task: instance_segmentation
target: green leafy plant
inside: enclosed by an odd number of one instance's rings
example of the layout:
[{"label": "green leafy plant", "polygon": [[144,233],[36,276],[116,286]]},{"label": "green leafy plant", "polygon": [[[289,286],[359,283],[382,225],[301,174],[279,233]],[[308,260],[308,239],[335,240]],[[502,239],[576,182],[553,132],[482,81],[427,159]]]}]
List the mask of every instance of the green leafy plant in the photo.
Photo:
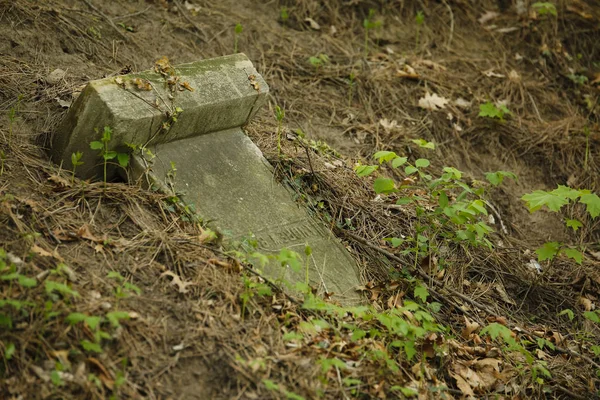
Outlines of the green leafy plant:
[{"label": "green leafy plant", "polygon": [[289,19],[289,12],[287,7],[283,6],[280,10],[280,18],[283,24],[286,24]]},{"label": "green leafy plant", "polygon": [[73,183],[75,178],[76,168],[84,164],[81,160],[82,156],[83,158],[83,153],[78,151],[79,152],[72,153],[71,157],[72,169],[72,177],[71,182]]},{"label": "green leafy plant", "polygon": [[278,125],[277,128],[277,142],[278,156],[281,157],[281,145],[282,123],[285,116],[285,110],[283,109],[278,105],[276,105],[275,110],[275,117],[277,121]]},{"label": "green leafy plant", "polygon": [[574,83],[579,86],[581,86],[588,82],[588,78],[584,75],[572,73],[566,76]]},{"label": "green leafy plant", "polygon": [[242,33],[243,31],[243,27],[240,22],[235,25],[234,32],[234,53],[237,53],[238,51],[238,45],[239,37]]},{"label": "green leafy plant", "polygon": [[106,187],[107,180],[107,166],[110,160],[117,159],[119,164],[122,168],[126,168],[129,163],[129,157],[130,157],[128,153],[122,153],[115,151],[109,150],[109,143],[111,140],[112,130],[109,126],[105,126],[100,141],[92,141],[90,144],[90,148],[93,150],[99,150],[99,155],[103,160],[103,180]]},{"label": "green leafy plant", "polygon": [[329,57],[325,54],[321,53],[317,56],[311,56],[309,59],[310,64],[315,67],[316,72],[318,73],[319,69],[319,68],[328,63],[329,63]]},{"label": "green leafy plant", "polygon": [[376,29],[380,28],[383,22],[375,20],[375,13],[376,13],[375,9],[369,9],[368,15],[363,21],[363,27],[365,31],[364,47],[365,57],[368,57],[369,49],[369,32]]},{"label": "green leafy plant", "polygon": [[416,27],[416,47],[418,50],[419,45],[420,33],[422,25],[424,24],[425,18],[423,11],[419,10],[421,11],[418,11],[415,17]]},{"label": "green leafy plant", "polygon": [[542,16],[545,15],[551,15],[555,17],[557,17],[557,13],[556,6],[553,4],[549,2],[534,2],[531,7],[538,14]]},{"label": "green leafy plant", "polygon": [[[565,205],[579,203],[585,205],[587,212],[592,219],[594,219],[600,216],[600,197],[596,194],[588,190],[581,190],[573,189],[567,186],[559,185],[556,189],[549,191],[537,190],[531,193],[525,194],[521,198],[526,204],[530,212],[536,212],[544,207],[553,212],[559,212]],[[581,264],[583,260],[583,253],[580,249],[567,246],[565,244],[553,241],[544,243],[541,247],[536,250],[538,257],[538,261],[553,260],[555,256],[562,254],[572,259]],[[565,219],[566,226],[576,231],[583,226],[582,222],[575,219]]]},{"label": "green leafy plant", "polygon": [[502,104],[498,106],[490,102],[485,103],[480,105],[480,111],[478,115],[480,117],[486,117],[500,120],[500,122],[504,122],[506,116],[511,114],[510,110],[505,106],[507,105]]},{"label": "green leafy plant", "polygon": [[116,271],[111,271],[107,274],[107,278],[114,280],[117,284],[114,294],[117,299],[129,298],[132,294],[141,295],[141,289],[137,286],[127,281],[126,278]]}]

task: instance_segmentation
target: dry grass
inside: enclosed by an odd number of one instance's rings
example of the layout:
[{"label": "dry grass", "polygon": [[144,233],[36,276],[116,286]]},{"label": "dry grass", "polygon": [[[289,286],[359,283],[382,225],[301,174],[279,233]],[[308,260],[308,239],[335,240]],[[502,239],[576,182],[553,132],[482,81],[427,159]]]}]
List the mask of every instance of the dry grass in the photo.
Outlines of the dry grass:
[{"label": "dry grass", "polygon": [[[83,325],[72,327],[59,318],[47,319],[43,308],[19,317],[18,329],[1,333],[0,351],[15,343],[17,351],[1,370],[0,396],[31,398],[106,398],[123,369],[128,382],[118,390],[122,398],[284,398],[284,392],[267,391],[260,381],[268,378],[309,399],[321,394],[326,398],[350,398],[339,371],[328,374],[329,384],[322,383],[318,358],[334,354],[348,361],[362,354],[354,349],[336,352],[323,345],[341,339],[328,330],[295,349],[282,336],[323,315],[302,309],[284,294],[253,298],[244,316],[240,297],[246,290],[240,275],[258,283],[256,276],[244,274],[239,261],[225,257],[217,246],[201,242],[202,228],[169,211],[165,196],[120,183],[103,184],[75,181],[48,160],[43,148],[62,112],[55,98],[66,100],[87,80],[118,72],[126,63],[141,71],[165,54],[177,63],[230,53],[233,49],[233,26],[240,21],[245,28],[239,45],[255,62],[271,87],[272,102],[247,129],[251,136],[276,167],[277,177],[293,186],[303,203],[328,223],[350,247],[363,268],[363,280],[381,294],[372,304],[383,309],[397,292],[388,288],[400,269],[415,264],[411,256],[402,256],[381,242],[384,237],[414,234],[417,218],[412,208],[390,209],[388,201],[374,201],[370,180],[356,177],[351,164],[382,149],[406,154],[414,137],[437,142],[435,154],[411,148],[410,157],[426,156],[435,169],[449,164],[467,172],[470,180],[482,180],[483,172],[500,169],[515,171],[521,179],[489,194],[509,232],[496,234],[494,251],[449,245],[444,275],[426,281],[435,300],[445,305],[436,316],[459,339],[467,318],[483,325],[503,316],[510,327],[522,329],[521,339],[562,334],[561,351],[545,351],[553,379],[547,382],[551,395],[530,384],[531,372],[527,367],[505,385],[524,398],[588,398],[599,386],[588,344],[599,338],[598,327],[581,318],[581,298],[596,299],[600,294],[599,262],[589,256],[582,266],[560,259],[536,277],[526,265],[534,248],[555,234],[568,243],[587,243],[595,252],[600,234],[597,222],[579,236],[569,235],[555,219],[530,217],[518,199],[524,192],[564,184],[599,191],[600,181],[597,85],[575,85],[567,76],[572,73],[592,73],[598,54],[598,8],[583,2],[558,2],[559,19],[533,20],[507,12],[492,21],[500,27],[516,26],[519,30],[507,35],[484,29],[477,20],[485,10],[497,10],[496,2],[314,1],[251,3],[247,10],[231,6],[230,2],[197,2],[200,12],[183,17],[174,2],[98,2],[94,9],[71,0],[50,3],[0,1],[0,32],[8,38],[0,47],[0,149],[7,155],[0,181],[0,247],[22,260],[18,272],[43,279],[63,261],[75,275],[60,277],[82,296],[71,301],[61,298],[54,302],[52,311],[103,314],[107,305],[136,314],[114,331],[102,354],[68,353],[72,381],[59,388],[45,381],[57,362],[91,333]],[[455,379],[449,376],[452,365],[478,359],[466,351],[476,346],[469,340],[448,341],[448,357],[429,359],[418,372],[405,362],[400,373],[380,377],[381,365],[371,360],[348,376],[361,379],[362,398],[392,395],[389,387],[417,381],[429,386],[447,385],[450,395],[460,395]],[[426,112],[416,104],[427,91],[452,99],[470,99],[471,108],[448,107],[447,112]],[[480,102],[506,100],[513,116],[503,124],[476,117]],[[277,103],[286,109],[285,160],[277,160],[272,109]],[[385,28],[371,34],[371,53],[364,59],[362,19],[374,7]],[[113,297],[117,284],[106,275],[115,270],[143,292],[118,301]],[[297,129],[329,143],[348,158],[300,144],[293,133]],[[40,302],[46,299],[42,285],[28,292],[2,286],[2,291]],[[68,71],[61,83],[49,85],[44,78],[56,67]],[[414,14],[424,8],[426,22],[416,44]],[[182,294],[163,273],[169,272],[192,285]],[[331,61],[317,69],[307,59],[323,52]],[[134,35],[106,22],[106,17],[135,27]],[[401,79],[397,72],[409,65],[420,78]],[[590,128],[590,154],[585,167],[585,126]],[[557,313],[569,307],[578,315],[572,323]],[[15,121],[10,123],[7,115],[23,94]],[[279,6],[288,6],[289,21],[279,21]],[[88,381],[88,372],[101,377],[101,386]],[[310,17],[322,27],[316,32],[304,20]],[[358,342],[367,349],[381,342]],[[396,121],[389,129],[380,120]],[[513,69],[519,78],[508,79]],[[511,354],[504,359],[508,371]],[[577,9],[591,14],[588,20]]]}]

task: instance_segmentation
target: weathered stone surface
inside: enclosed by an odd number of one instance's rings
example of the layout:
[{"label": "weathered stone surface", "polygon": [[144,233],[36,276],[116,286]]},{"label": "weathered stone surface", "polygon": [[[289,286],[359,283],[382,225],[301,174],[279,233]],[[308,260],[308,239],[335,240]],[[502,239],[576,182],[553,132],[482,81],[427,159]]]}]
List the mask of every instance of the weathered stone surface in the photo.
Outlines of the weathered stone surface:
[{"label": "weathered stone surface", "polygon": [[[104,127],[109,126],[113,132],[108,150],[129,151],[127,144],[143,145],[157,155],[149,166],[141,156],[133,156],[130,165],[133,179],[146,173],[161,188],[183,193],[182,200],[194,204],[198,213],[220,231],[230,232],[233,237],[239,238],[252,234],[258,239],[258,252],[277,253],[285,247],[304,256],[304,249],[307,244],[313,249],[309,264],[310,283],[322,292],[333,292],[335,298],[346,304],[357,303],[361,298],[355,290],[359,283],[356,263],[328,229],[296,204],[287,190],[273,179],[272,169],[259,150],[243,132],[240,127],[246,124],[266,99],[268,87],[244,54],[238,54],[175,67],[175,76],[182,82],[187,82],[194,90],[171,90],[162,74],[148,72],[90,82],[76,101],[59,127],[53,140],[52,157],[57,162],[62,162],[64,168],[71,169],[71,154],[78,151],[83,153],[83,165],[76,168],[80,178],[102,177],[102,161],[97,152],[89,148],[90,142],[99,140]],[[294,272],[272,262],[263,272],[273,279],[283,278],[290,282],[304,282],[305,272]],[[184,109],[175,123],[168,114],[177,107]],[[168,178],[172,161],[178,170],[174,179]],[[136,77],[151,82],[151,90],[142,90],[149,85],[143,80],[141,90]],[[174,122],[165,130],[164,122]]]},{"label": "weathered stone surface", "polygon": [[[310,260],[310,282],[322,291],[334,292],[337,300],[347,304],[360,302],[360,298],[355,289],[359,284],[357,266],[346,250],[324,225],[310,216],[294,202],[289,191],[273,179],[272,168],[260,153],[260,149],[238,128],[159,145],[153,150],[156,157],[153,162],[151,176],[158,181],[166,182],[173,161],[177,169],[174,185],[175,191],[183,193],[182,198],[185,202],[194,204],[198,213],[220,230],[230,232],[236,237],[255,234],[259,244],[258,252],[277,253],[283,248],[291,249],[304,256],[305,243],[312,247],[313,254]],[[304,281],[304,272],[297,274],[290,270],[284,270],[281,266],[272,264],[263,271],[271,278],[286,278],[289,282]],[[143,160],[135,159],[134,164],[139,174],[145,167]]]},{"label": "weathered stone surface", "polygon": [[[99,139],[104,126],[112,127],[113,137],[109,144],[109,150],[128,151],[126,143],[141,145],[152,143],[161,143],[244,125],[265,101],[268,86],[254,68],[250,60],[242,54],[228,56],[175,66],[175,74],[181,82],[188,82],[193,91],[185,90],[170,90],[164,77],[152,71],[121,76],[122,85],[113,77],[90,82],[73,105],[54,135],[51,156],[56,163],[62,162],[64,168],[71,169],[71,154],[78,151],[83,153],[83,165],[77,168],[77,174],[84,179],[99,175],[101,168],[98,152],[90,149],[89,143]],[[161,125],[169,119],[165,112],[176,107],[183,109],[176,122],[168,132],[161,131]],[[146,79],[152,83],[152,91],[140,90],[132,81],[137,78]]]}]

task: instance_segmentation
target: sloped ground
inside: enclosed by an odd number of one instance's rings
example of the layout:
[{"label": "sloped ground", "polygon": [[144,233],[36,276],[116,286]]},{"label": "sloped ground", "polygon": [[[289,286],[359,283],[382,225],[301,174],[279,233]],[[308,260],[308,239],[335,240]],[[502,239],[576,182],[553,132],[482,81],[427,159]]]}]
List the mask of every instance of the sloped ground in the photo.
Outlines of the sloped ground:
[{"label": "sloped ground", "polygon": [[[11,267],[3,272],[0,397],[5,398],[354,398],[436,397],[587,398],[597,397],[599,361],[591,347],[599,343],[599,326],[582,315],[594,310],[599,295],[598,222],[577,205],[563,209],[564,217],[581,219],[584,226],[574,233],[566,228],[558,214],[541,211],[530,214],[519,197],[536,189],[551,190],[559,184],[598,192],[600,185],[598,107],[600,9],[591,1],[556,2],[557,16],[537,12],[526,2],[384,2],[224,2],[60,1],[50,3],[20,0],[0,2],[0,108],[0,249],[0,262]],[[148,69],[163,55],[176,64],[233,52],[235,23],[243,25],[237,44],[255,63],[271,87],[272,100],[247,130],[276,168],[277,176],[297,190],[299,201],[329,223],[363,266],[364,294],[376,311],[350,310],[289,297],[264,283],[242,261],[224,254],[203,228],[162,195],[119,183],[82,182],[49,161],[45,150],[53,129],[73,95],[88,80],[119,73],[127,65],[135,71]],[[375,197],[372,178],[358,178],[352,168],[356,161],[372,164],[371,156],[380,149],[431,161],[431,172],[450,165],[464,172],[467,184],[484,187],[495,216],[494,250],[460,244],[440,236],[430,237],[438,251],[425,258],[392,247],[381,239],[415,235],[423,220],[412,205],[395,207],[396,198],[416,195],[435,205],[418,184],[395,194]],[[550,240],[586,248],[582,265],[564,256],[542,263],[544,273],[538,274],[528,265],[539,245]],[[503,101],[512,113],[504,122],[478,116],[480,103]],[[520,179],[495,188],[482,183],[485,171],[513,171]],[[513,347],[480,331],[493,323],[510,328]],[[277,157],[275,104],[285,109],[282,158]],[[418,103],[428,92],[450,101],[443,110],[424,110]],[[370,30],[366,52],[363,22],[373,8],[381,27]],[[377,173],[403,181],[405,174],[384,167]],[[412,138],[436,142],[434,151],[414,145]],[[53,81],[48,75],[58,67],[67,73]],[[424,10],[424,24],[416,24],[417,11]]]}]

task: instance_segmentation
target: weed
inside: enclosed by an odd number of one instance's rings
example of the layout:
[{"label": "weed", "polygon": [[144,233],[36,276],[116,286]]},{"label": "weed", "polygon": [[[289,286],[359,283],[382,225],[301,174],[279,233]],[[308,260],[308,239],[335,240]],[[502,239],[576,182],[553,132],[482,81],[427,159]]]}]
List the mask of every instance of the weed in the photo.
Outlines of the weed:
[{"label": "weed", "polygon": [[289,12],[287,7],[283,6],[280,10],[280,18],[283,24],[286,24],[289,19]]},{"label": "weed", "polygon": [[505,116],[512,114],[507,107],[503,103],[498,106],[491,102],[487,102],[480,105],[480,111],[478,115],[480,117],[487,117],[493,119],[497,119],[501,122],[505,122]]},{"label": "weed", "polygon": [[[122,153],[115,151],[111,151],[108,147],[111,140],[112,130],[109,126],[105,126],[100,141],[92,141],[90,144],[90,148],[93,150],[100,150],[99,156],[101,156],[103,160],[103,179],[105,187],[107,182],[107,165],[110,160],[117,158],[119,164],[122,168],[126,168],[129,163],[129,157],[130,157],[128,153]],[[96,130],[97,134],[98,132],[97,128]]]},{"label": "weed", "polygon": [[72,177],[71,181],[73,184],[74,180],[77,166],[80,166],[84,164],[81,160],[83,153],[81,152],[74,152],[76,153],[72,153],[71,157],[72,167]]},{"label": "weed", "polygon": [[368,51],[369,37],[369,31],[380,28],[382,25],[382,21],[375,21],[375,9],[369,9],[368,17],[363,20],[363,27],[365,31],[364,50],[364,54],[365,58],[368,57],[369,49]]},{"label": "weed", "polygon": [[329,63],[329,57],[325,54],[321,53],[317,56],[311,56],[309,59],[310,64],[315,68],[316,73],[318,73],[319,69],[319,68],[328,63]]},{"label": "weed", "polygon": [[417,26],[416,29],[416,48],[418,49],[419,46],[420,32],[422,25],[424,24],[425,18],[423,11],[419,10],[421,11],[418,11],[415,17],[415,21]]},{"label": "weed", "polygon": [[285,116],[285,111],[280,106],[276,105],[275,110],[275,117],[278,123],[277,132],[277,142],[278,156],[281,157],[281,140],[282,126],[282,122]]},{"label": "weed", "polygon": [[[539,210],[543,207],[547,207],[550,211],[559,213],[563,206],[577,202],[586,206],[586,210],[590,217],[594,219],[600,216],[600,197],[596,194],[588,190],[578,190],[565,186],[559,185],[556,190],[548,191],[539,190],[523,195],[521,198],[526,204],[530,212],[535,212]],[[558,255],[564,255],[572,259],[581,264],[583,260],[583,252],[581,249],[569,247],[562,243],[556,242],[546,242],[541,247],[536,250],[538,261],[551,261]],[[566,226],[576,231],[583,226],[582,222],[575,219],[565,219]]]},{"label": "weed", "polygon": [[542,16],[545,15],[551,15],[555,17],[557,17],[557,11],[555,5],[549,2],[537,2],[532,4],[532,9],[538,14]]},{"label": "weed", "polygon": [[241,34],[243,30],[243,27],[240,22],[235,25],[234,32],[234,53],[238,53],[238,45],[239,37]]},{"label": "weed", "polygon": [[588,82],[588,78],[584,75],[572,73],[566,76],[574,83],[579,86],[581,86]]}]

